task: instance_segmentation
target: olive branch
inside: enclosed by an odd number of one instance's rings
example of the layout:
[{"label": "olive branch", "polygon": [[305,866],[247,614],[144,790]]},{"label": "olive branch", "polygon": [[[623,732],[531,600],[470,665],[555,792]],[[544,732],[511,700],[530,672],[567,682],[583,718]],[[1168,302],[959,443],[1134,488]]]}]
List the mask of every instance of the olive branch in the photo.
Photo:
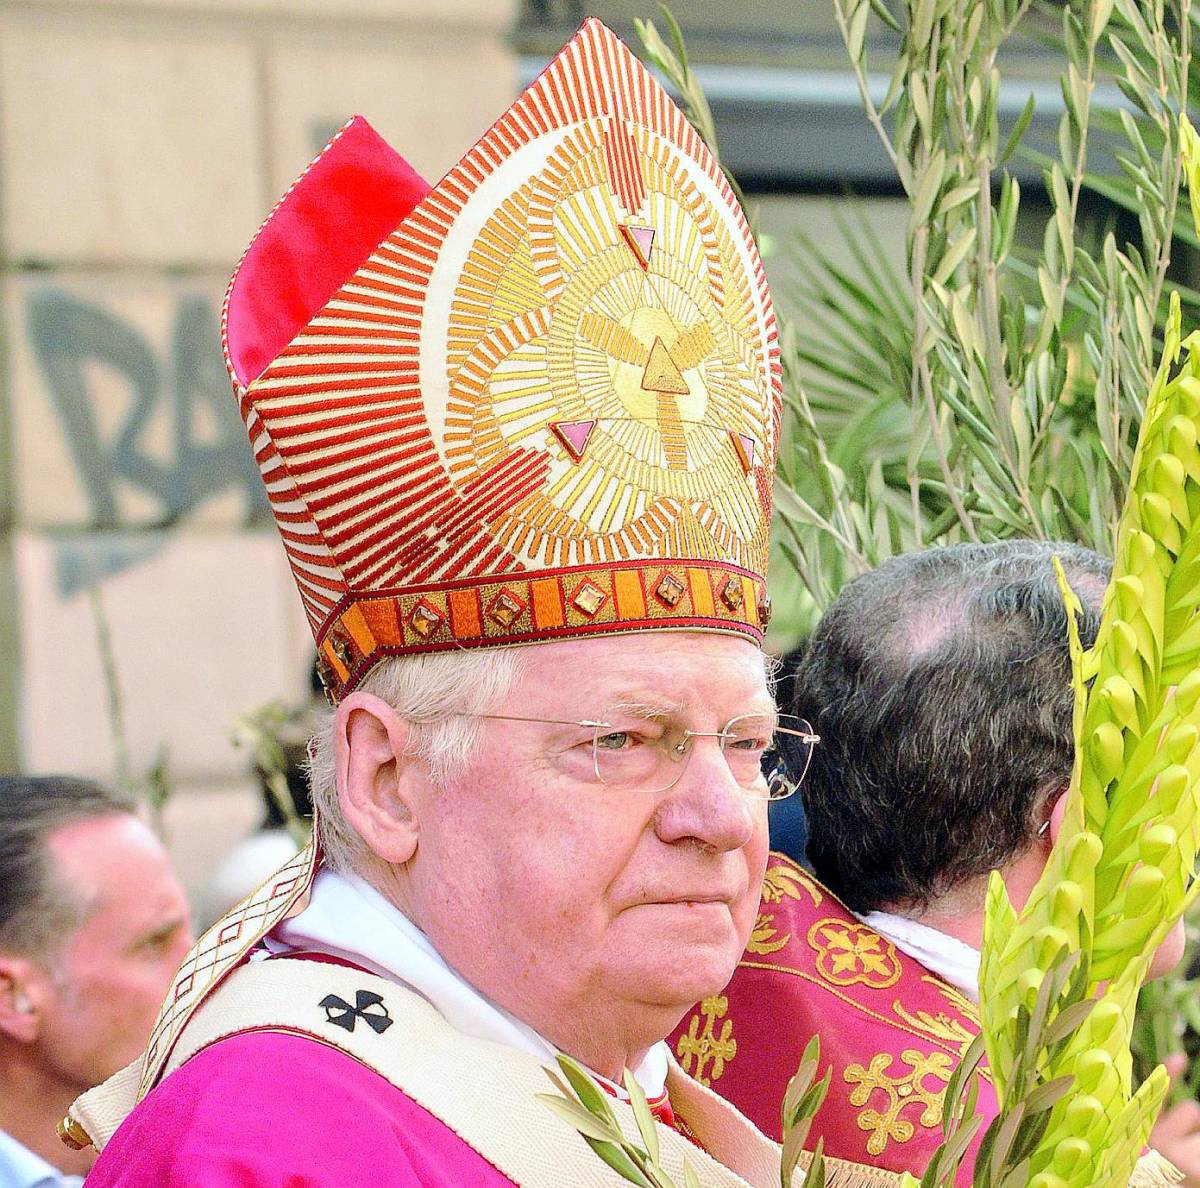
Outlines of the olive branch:
[{"label": "olive branch", "polygon": [[[570,1125],[608,1166],[629,1182],[643,1188],[703,1188],[694,1168],[684,1160],[682,1184],[674,1179],[660,1164],[661,1148],[656,1121],[639,1084],[628,1070],[622,1078],[642,1144],[632,1140],[623,1132],[608,1095],[582,1065],[562,1053],[557,1058],[559,1072],[545,1070],[558,1093],[537,1095],[539,1100]],[[783,1127],[780,1178],[781,1188],[792,1188],[796,1170],[805,1157],[804,1147],[813,1120],[829,1089],[831,1069],[818,1080],[819,1040],[814,1036],[807,1046],[797,1072],[789,1082],[781,1107]],[[802,1181],[806,1188],[824,1188],[826,1175],[821,1141],[808,1159]]]}]

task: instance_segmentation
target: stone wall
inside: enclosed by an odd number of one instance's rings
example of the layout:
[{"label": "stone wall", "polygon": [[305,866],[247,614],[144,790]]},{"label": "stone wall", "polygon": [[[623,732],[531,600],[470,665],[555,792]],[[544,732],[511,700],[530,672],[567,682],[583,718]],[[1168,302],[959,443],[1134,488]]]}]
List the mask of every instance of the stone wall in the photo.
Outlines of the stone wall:
[{"label": "stone wall", "polygon": [[113,778],[118,760],[101,639],[106,629],[123,711],[129,768],[140,777],[165,747],[176,790],[166,814],[170,838],[185,879],[195,888],[221,851],[253,825],[258,811],[242,754],[229,743],[235,715],[273,698],[302,699],[311,644],[235,410],[221,358],[217,320],[228,274],[267,210],[346,117],[359,111],[428,178],[440,176],[504,108],[517,89],[516,59],[507,42],[515,0],[8,0],[0,9],[0,256],[3,266],[3,387],[0,393],[0,629],[0,767]]}]

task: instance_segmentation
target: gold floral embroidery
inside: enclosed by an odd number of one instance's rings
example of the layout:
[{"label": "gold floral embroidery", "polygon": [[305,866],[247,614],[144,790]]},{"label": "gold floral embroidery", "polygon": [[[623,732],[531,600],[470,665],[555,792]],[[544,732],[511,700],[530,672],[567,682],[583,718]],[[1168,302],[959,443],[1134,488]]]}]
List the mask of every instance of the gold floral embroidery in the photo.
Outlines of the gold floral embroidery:
[{"label": "gold floral embroidery", "polygon": [[[895,1014],[919,1032],[956,1049],[961,1058],[975,1038],[979,1027],[978,1008],[958,990],[931,976],[922,976],[922,981],[935,987],[951,1006],[963,1018],[954,1018],[948,1014],[940,1011],[933,1013],[923,1010],[909,1012],[898,998],[893,1002],[892,1008]],[[985,1064],[980,1066],[980,1075],[990,1082],[991,1073]],[[962,1019],[974,1024],[973,1030]]]},{"label": "gold floral embroidery", "polygon": [[[784,864],[777,864],[767,869],[763,880],[761,898],[763,904],[781,903],[785,898],[796,900],[802,899],[802,892],[807,893],[816,907],[823,899],[822,892],[807,873]],[[774,913],[764,912],[758,915],[753,932],[747,944],[747,952],[758,955],[771,954],[785,947],[792,937],[790,932],[780,935],[774,924]]]},{"label": "gold floral embroidery", "polygon": [[980,1024],[980,1017],[978,1005],[965,996],[961,991],[936,977],[928,975],[923,975],[921,980],[937,988],[944,998],[962,1015],[973,1023],[977,1028]]},{"label": "gold floral embroidery", "polygon": [[872,989],[886,989],[897,983],[902,971],[894,946],[867,926],[834,918],[826,918],[816,922],[808,931],[808,943],[816,954],[816,967],[819,974],[834,985],[845,986],[860,983]]},{"label": "gold floral embroidery", "polygon": [[[724,1018],[728,1009],[728,997],[719,994],[702,1000],[698,1012],[691,1017],[687,1033],[679,1038],[675,1049],[683,1070],[705,1086],[709,1086],[721,1077],[727,1063],[737,1055],[737,1043],[733,1036],[733,1021]],[[723,1020],[718,1034],[716,1021]]]},{"label": "gold floral embroidery", "polygon": [[812,878],[805,872],[786,865],[779,864],[768,868],[764,877],[761,895],[763,903],[780,903],[785,897],[800,900],[802,890],[808,894],[815,906],[819,905],[824,897],[822,892]]},{"label": "gold floral embroidery", "polygon": [[760,955],[770,954],[783,948],[791,938],[791,933],[786,933],[777,940],[778,932],[774,925],[774,916],[768,912],[757,915],[755,926],[746,947],[747,952]]},{"label": "gold floral embroidery", "polygon": [[[913,1121],[901,1115],[909,1106],[921,1106],[919,1121],[924,1128],[939,1127],[943,1114],[945,1089],[953,1068],[953,1059],[945,1052],[923,1053],[906,1048],[899,1059],[910,1069],[905,1074],[892,1076],[887,1070],[894,1064],[894,1057],[888,1053],[876,1054],[867,1070],[858,1064],[848,1065],[843,1075],[846,1082],[855,1086],[850,1096],[851,1105],[865,1106],[877,1089],[886,1096],[886,1109],[867,1108],[857,1118],[859,1128],[870,1133],[866,1148],[873,1157],[882,1153],[891,1139],[903,1144],[910,1140],[915,1132]],[[942,1083],[927,1087],[924,1082],[927,1077]]]}]

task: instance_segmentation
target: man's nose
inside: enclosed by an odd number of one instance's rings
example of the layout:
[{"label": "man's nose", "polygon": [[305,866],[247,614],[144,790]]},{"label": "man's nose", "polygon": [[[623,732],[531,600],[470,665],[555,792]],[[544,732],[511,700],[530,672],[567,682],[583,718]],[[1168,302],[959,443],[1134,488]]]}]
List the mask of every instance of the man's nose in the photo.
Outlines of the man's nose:
[{"label": "man's nose", "polygon": [[656,817],[656,831],[661,840],[670,843],[686,840],[695,840],[717,851],[736,850],[746,845],[754,835],[756,818],[752,801],[734,778],[716,739],[696,738],[691,741],[685,767],[677,783],[669,791],[660,805]]}]

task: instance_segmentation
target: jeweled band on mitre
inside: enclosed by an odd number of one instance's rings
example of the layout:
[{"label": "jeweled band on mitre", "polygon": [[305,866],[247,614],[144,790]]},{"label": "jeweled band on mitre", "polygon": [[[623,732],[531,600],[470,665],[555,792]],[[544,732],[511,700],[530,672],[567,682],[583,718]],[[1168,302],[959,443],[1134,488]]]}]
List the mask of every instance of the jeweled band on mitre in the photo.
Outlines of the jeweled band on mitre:
[{"label": "jeweled band on mitre", "polygon": [[318,641],[318,663],[326,686],[351,687],[382,657],[467,647],[516,645],[581,634],[646,630],[660,627],[711,628],[716,622],[758,641],[766,624],[766,596],[763,578],[745,571],[693,562],[671,565],[638,563],[600,565],[532,576],[516,575],[354,599],[333,613]]}]

